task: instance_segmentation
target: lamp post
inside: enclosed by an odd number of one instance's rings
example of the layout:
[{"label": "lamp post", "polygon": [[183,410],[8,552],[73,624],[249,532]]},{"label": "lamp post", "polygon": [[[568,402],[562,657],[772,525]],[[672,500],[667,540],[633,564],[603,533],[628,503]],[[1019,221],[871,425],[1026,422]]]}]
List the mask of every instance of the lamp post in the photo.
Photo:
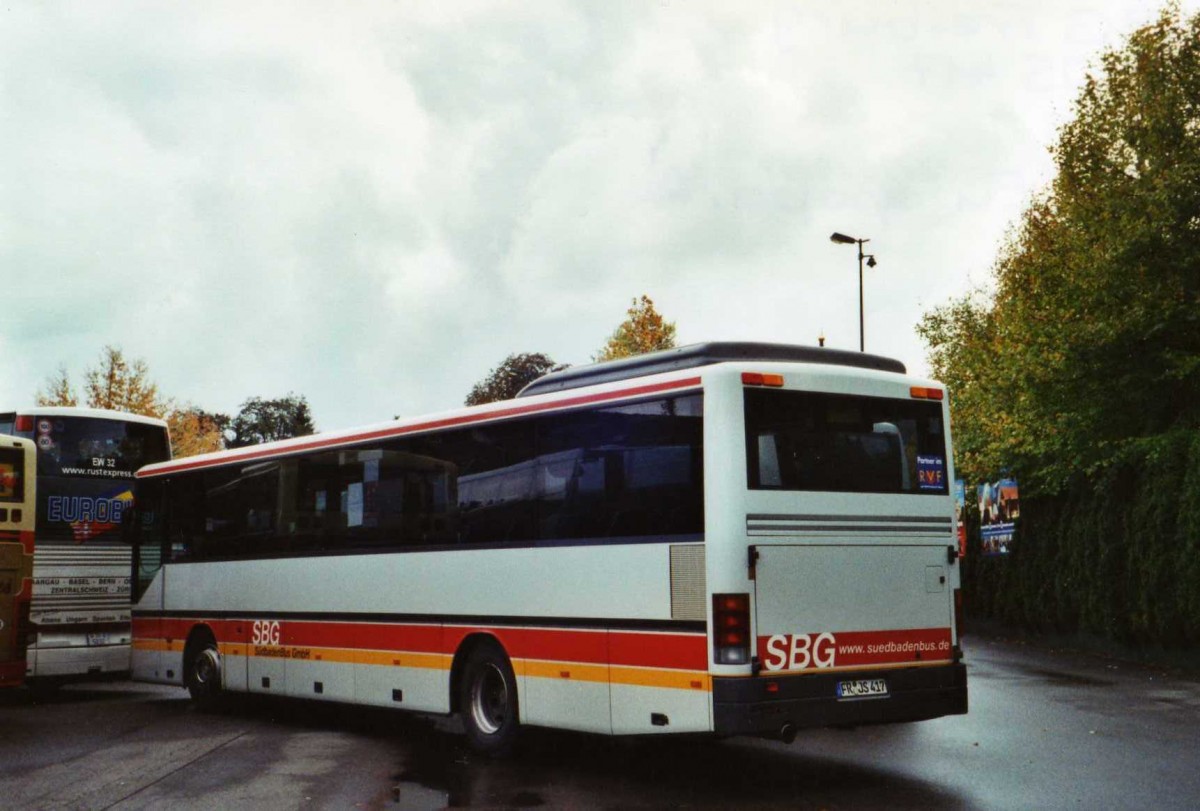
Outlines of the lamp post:
[{"label": "lamp post", "polygon": [[860,324],[860,351],[865,352],[863,280],[863,260],[867,259],[866,266],[871,268],[875,267],[877,263],[873,254],[864,254],[862,245],[871,240],[851,237],[835,231],[829,239],[833,242],[839,244],[857,244],[858,248]]}]

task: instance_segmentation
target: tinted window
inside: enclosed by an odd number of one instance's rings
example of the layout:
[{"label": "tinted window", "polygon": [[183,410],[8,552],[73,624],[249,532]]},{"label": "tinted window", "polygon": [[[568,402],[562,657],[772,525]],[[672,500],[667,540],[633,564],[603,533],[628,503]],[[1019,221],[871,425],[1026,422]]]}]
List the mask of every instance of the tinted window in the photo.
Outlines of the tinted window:
[{"label": "tinted window", "polygon": [[539,427],[539,464],[538,471],[540,536],[544,539],[598,538],[701,533],[703,529],[702,399],[698,395],[553,416],[543,420]]},{"label": "tinted window", "polygon": [[132,550],[135,576],[133,584],[135,602],[140,599],[161,565],[163,545],[166,540],[166,522],[163,510],[166,482],[162,480],[144,480],[139,483],[138,503],[136,513],[137,529],[133,539]]},{"label": "tinted window", "polygon": [[745,392],[745,406],[749,488],[758,489],[847,492],[943,494],[948,492],[943,420],[940,403],[748,388]]},{"label": "tinted window", "polygon": [[506,544],[575,539],[694,534],[703,532],[702,399],[699,395],[542,417],[523,419],[383,441],[373,446],[323,451],[295,458],[180,474],[170,479],[169,541],[174,559],[317,553],[377,547],[439,547],[466,544]]},{"label": "tinted window", "polygon": [[410,447],[420,456],[441,461],[456,474],[457,541],[465,543],[498,543],[532,541],[537,537],[536,521],[537,493],[535,447],[535,421],[521,420],[416,437],[410,440]]}]

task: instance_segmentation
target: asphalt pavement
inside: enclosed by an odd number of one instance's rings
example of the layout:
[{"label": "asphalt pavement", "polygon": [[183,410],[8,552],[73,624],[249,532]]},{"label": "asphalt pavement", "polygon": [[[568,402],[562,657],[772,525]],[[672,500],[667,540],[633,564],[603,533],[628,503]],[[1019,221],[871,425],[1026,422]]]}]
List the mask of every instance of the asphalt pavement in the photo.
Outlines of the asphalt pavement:
[{"label": "asphalt pavement", "polygon": [[1200,682],[1192,677],[1085,655],[968,636],[971,713],[922,723],[847,730],[802,731],[795,744],[743,739],[612,738],[529,729],[515,758],[494,762],[468,751],[453,721],[306,701],[240,699],[216,715],[196,712],[181,689],[124,683],[69,687],[40,704],[25,690],[0,692],[0,806],[10,809],[441,808],[672,808],[1195,809],[1200,804]]}]

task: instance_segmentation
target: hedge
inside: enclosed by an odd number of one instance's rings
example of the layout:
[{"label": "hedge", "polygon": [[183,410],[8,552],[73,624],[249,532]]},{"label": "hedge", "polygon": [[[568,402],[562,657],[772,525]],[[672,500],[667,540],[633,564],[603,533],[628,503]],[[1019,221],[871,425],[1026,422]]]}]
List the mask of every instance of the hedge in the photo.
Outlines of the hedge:
[{"label": "hedge", "polygon": [[1117,464],[1100,475],[1080,481],[1058,496],[1022,498],[1016,540],[1008,557],[981,556],[976,516],[968,516],[968,554],[963,566],[967,617],[981,617],[1034,632],[1096,637],[1126,646],[1186,649],[1200,645],[1200,432],[1181,432],[1158,449]]}]

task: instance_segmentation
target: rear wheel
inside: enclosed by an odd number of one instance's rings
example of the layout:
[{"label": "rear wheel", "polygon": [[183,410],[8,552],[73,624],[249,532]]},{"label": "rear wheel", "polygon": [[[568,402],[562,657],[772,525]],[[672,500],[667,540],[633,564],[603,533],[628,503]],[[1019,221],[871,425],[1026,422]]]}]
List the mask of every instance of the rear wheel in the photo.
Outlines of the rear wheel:
[{"label": "rear wheel", "polygon": [[480,644],[471,651],[465,663],[461,685],[459,706],[469,743],[476,751],[493,756],[501,756],[511,751],[515,743],[519,729],[518,698],[515,678],[510,661],[499,644],[489,640]]},{"label": "rear wheel", "polygon": [[222,669],[220,653],[214,640],[210,637],[205,636],[196,639],[188,647],[188,658],[186,664],[186,683],[190,696],[197,707],[207,710],[215,708],[219,703],[222,690]]}]

